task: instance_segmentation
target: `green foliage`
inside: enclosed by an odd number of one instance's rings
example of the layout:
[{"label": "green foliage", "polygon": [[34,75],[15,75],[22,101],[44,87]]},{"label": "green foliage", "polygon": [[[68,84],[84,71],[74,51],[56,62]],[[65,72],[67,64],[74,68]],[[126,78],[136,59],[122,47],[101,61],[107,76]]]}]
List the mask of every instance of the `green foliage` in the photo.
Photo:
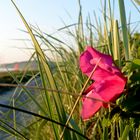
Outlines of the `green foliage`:
[{"label": "green foliage", "polygon": [[[12,106],[11,111],[7,112],[14,115],[14,119],[10,120],[6,112],[7,117],[10,121],[14,122],[14,128],[8,127],[2,125],[0,129],[13,136],[17,139],[33,139],[37,140],[58,139],[70,140],[74,139],[79,140],[86,139],[109,140],[120,139],[118,140],[133,139],[139,139],[140,135],[139,125],[140,117],[140,97],[139,93],[140,89],[140,37],[139,33],[131,34],[128,31],[128,27],[126,22],[124,0],[118,0],[120,11],[121,24],[120,26],[118,20],[114,18],[110,0],[105,2],[103,8],[103,22],[104,20],[103,26],[97,19],[95,13],[96,26],[92,24],[90,15],[87,19],[86,25],[84,22],[82,15],[82,7],[79,0],[79,15],[77,24],[72,25],[68,25],[58,30],[59,31],[68,33],[68,37],[73,40],[74,49],[71,45],[56,37],[43,32],[39,29],[29,25],[15,4],[13,0],[11,0],[28,32],[34,45],[35,52],[32,57],[36,60],[38,67],[37,74],[34,74],[24,87],[22,84],[22,80],[26,77],[24,73],[22,77],[18,78],[13,74],[9,73],[14,80],[20,87],[20,92],[16,89],[15,93],[19,92],[19,97],[21,96],[21,93],[25,92],[29,99],[26,101],[21,103],[14,108],[14,103],[18,102],[19,98],[13,99],[12,97],[10,106]],[[117,101],[116,103],[111,103],[109,109],[102,109],[90,120],[86,122],[82,121],[80,116],[81,102],[81,97],[84,90],[90,81],[87,77],[83,76],[79,68],[79,56],[84,50],[86,45],[92,45],[97,46],[96,48],[102,52],[112,55],[116,64],[122,71],[128,80],[124,93]],[[20,111],[33,116],[29,124],[21,129],[17,128],[22,124],[19,125],[16,120],[16,111]],[[34,97],[27,86],[32,79],[36,80],[38,74],[41,78],[40,85],[37,84],[34,88],[38,88],[38,95]],[[34,109],[28,110],[19,110],[20,107],[26,107],[26,102],[29,106],[32,102],[34,106],[38,106],[35,114]],[[53,69],[49,66],[50,59],[53,64]],[[106,12],[109,7],[109,16]],[[47,54],[51,54],[49,59]],[[1,124],[4,120],[0,120]],[[41,48],[44,46],[45,50]]]}]

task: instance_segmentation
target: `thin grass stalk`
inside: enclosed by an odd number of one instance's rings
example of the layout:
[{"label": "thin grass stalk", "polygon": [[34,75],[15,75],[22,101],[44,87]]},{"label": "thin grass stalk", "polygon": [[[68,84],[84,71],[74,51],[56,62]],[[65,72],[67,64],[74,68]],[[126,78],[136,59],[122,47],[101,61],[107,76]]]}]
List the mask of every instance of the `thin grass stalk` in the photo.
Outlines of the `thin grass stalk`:
[{"label": "thin grass stalk", "polygon": [[[75,103],[68,118],[65,124],[65,125],[69,125],[68,124],[70,120],[77,105],[86,87],[91,77],[95,71],[97,67],[98,66],[101,59],[100,57],[96,64],[90,75],[84,85],[76,101],[75,102]],[[65,126],[60,136],[60,140],[62,139],[66,128]]]},{"label": "thin grass stalk", "polygon": [[46,116],[43,116],[33,112],[22,109],[7,105],[3,104],[0,104],[0,107],[7,108],[13,110],[14,110],[28,114],[39,118],[42,119],[46,120],[47,121],[52,122],[60,126],[66,127],[67,129],[73,132],[74,132],[80,136],[87,139],[88,140],[89,140],[86,136],[82,134],[78,131],[70,127],[65,125],[65,124],[62,123],[52,119]]},{"label": "thin grass stalk", "polygon": [[116,136],[115,135],[116,127],[116,123],[112,123],[111,126],[111,135],[110,133],[111,137],[111,138],[109,139],[114,140]]},{"label": "thin grass stalk", "polygon": [[[51,106],[51,97],[49,96],[50,92],[46,90],[46,82],[44,74],[43,76],[44,70],[41,66],[41,61],[39,60],[39,56],[38,59],[38,63],[40,70],[40,74],[42,81],[43,86],[45,90],[44,89],[45,95],[46,98],[42,100],[46,101],[45,100],[47,101],[45,102],[49,113],[50,118],[52,119],[53,117],[53,108]],[[52,125],[54,132],[53,132],[55,136],[55,139],[58,139],[58,129],[56,128],[57,126],[56,127],[53,123]]]},{"label": "thin grass stalk", "polygon": [[127,140],[129,134],[130,128],[130,126],[128,125],[126,125],[121,137],[119,140]]},{"label": "thin grass stalk", "polygon": [[78,45],[79,53],[80,55],[82,51],[83,52],[84,51],[84,47],[82,46],[85,46],[85,42],[83,41],[85,41],[84,36],[83,21],[82,12],[82,8],[80,0],[78,0],[79,8],[78,24],[78,29],[76,29],[76,40]]},{"label": "thin grass stalk", "polygon": [[[16,117],[16,111],[14,109],[12,112],[13,117],[14,129],[17,130]],[[12,103],[14,104],[11,106],[15,106],[14,101],[14,99]],[[17,139],[16,135],[15,138]]]},{"label": "thin grass stalk", "polygon": [[113,43],[114,43],[113,47],[113,51],[114,55],[113,53],[114,59],[114,60],[118,60],[119,62],[119,68],[121,65],[121,60],[120,53],[121,55],[120,48],[120,43],[119,34],[118,21],[116,20],[114,20],[113,29],[113,40],[114,38]]},{"label": "thin grass stalk", "polygon": [[124,130],[124,124],[121,118],[119,121],[119,126],[118,124],[119,128],[120,136],[121,138]]},{"label": "thin grass stalk", "polygon": [[[37,56],[40,64],[41,64],[40,68],[40,72],[43,69],[45,73],[45,75],[44,76],[48,78],[49,83],[52,89],[56,89],[57,91],[57,87],[50,69],[44,54],[40,47],[40,46],[31,29],[21,13],[13,1],[14,0],[11,0],[13,4],[18,12],[23,22],[29,33],[34,44]],[[65,123],[66,121],[66,114],[63,107],[60,95],[58,94],[52,93],[52,94],[54,101],[58,116],[58,117],[60,121],[61,122]],[[58,139],[58,127],[57,127],[53,125],[55,134],[55,138]],[[67,131],[66,132],[64,135],[67,139],[70,139],[70,133],[71,132]],[[51,106],[51,104],[50,104],[47,106]],[[53,114],[53,110],[52,113],[50,114]],[[44,78],[43,75],[42,77]],[[43,83],[45,83],[44,81]]]},{"label": "thin grass stalk", "polygon": [[111,4],[110,0],[108,0],[109,13],[110,26],[110,30],[112,34],[113,32],[113,22],[114,18],[112,14]]},{"label": "thin grass stalk", "polygon": [[[24,134],[23,134],[11,126],[7,123],[1,119],[1,118],[0,121],[2,124],[4,124],[6,127],[2,126],[1,124],[0,129],[2,129],[4,132],[6,132],[14,136],[18,137],[18,138],[26,139],[26,140],[29,140],[26,136],[24,136]],[[9,129],[5,128],[8,127]],[[9,130],[10,129],[10,130]]]},{"label": "thin grass stalk", "polygon": [[107,14],[106,12],[107,10],[107,2],[108,1],[104,0],[104,2],[101,0],[100,1],[101,5],[101,9],[103,9],[103,18],[105,23],[107,23],[107,16],[106,18]]},{"label": "thin grass stalk", "polygon": [[[45,88],[41,87],[27,86],[22,85],[22,87],[21,85],[11,84],[0,84],[0,86],[6,87],[4,86],[8,87],[6,86],[11,87],[19,87],[23,88],[21,87],[27,88],[29,88],[37,90],[46,90]],[[58,91],[51,89],[49,89],[47,88],[47,91],[53,92],[52,91],[56,93],[58,92],[59,93],[71,96],[76,97],[81,96],[79,95],[71,92],[63,91],[60,90]],[[82,97],[94,100],[99,101],[104,103],[109,104],[112,106],[117,107],[118,106],[119,108],[119,105],[114,104],[116,103],[110,102],[106,102],[102,100],[96,98],[88,97],[84,96],[86,95],[82,95]]]},{"label": "thin grass stalk", "polygon": [[33,140],[39,140],[40,138],[41,131],[43,127],[47,122],[48,121],[44,120],[42,121],[41,121],[40,125],[38,127],[35,135],[35,139]]},{"label": "thin grass stalk", "polygon": [[91,24],[91,20],[89,16],[89,22],[90,34],[90,45],[93,46],[94,46],[94,42],[93,44],[94,40],[93,33]]},{"label": "thin grass stalk", "polygon": [[24,92],[28,94],[27,95],[33,100],[31,101],[35,101],[34,102],[41,110],[45,115],[47,113],[45,111],[38,102],[34,99],[33,95],[31,95],[27,88],[24,86],[23,87],[21,83],[10,71],[9,73],[14,80],[19,86],[20,84],[20,88],[21,87],[23,91],[26,91]]},{"label": "thin grass stalk", "polygon": [[104,8],[102,5],[102,9],[104,9],[103,13],[104,25],[104,40],[106,45],[107,43],[107,47],[106,51],[107,49],[107,54],[113,55],[112,54],[112,49],[111,45],[110,34],[109,36],[110,32],[108,31],[107,22],[108,24],[107,19],[107,12],[106,14],[107,9],[106,11],[107,4],[106,0],[104,2]]},{"label": "thin grass stalk", "polygon": [[[59,59],[58,61],[57,59],[54,55],[52,51],[51,50],[52,55],[55,59],[57,67],[60,73],[61,77],[66,89],[67,89],[68,85],[69,85],[68,81],[70,81],[70,80],[67,73],[68,73],[67,70],[66,66],[69,64],[65,64],[66,62],[66,57],[65,59],[64,55],[67,56],[66,54],[70,55],[69,54],[65,49],[61,48],[62,49],[58,49],[51,43],[50,43],[48,39],[43,36],[43,35],[36,31],[38,35],[39,38],[44,39],[42,40],[44,44],[45,42],[45,45],[49,47],[50,50],[53,48],[55,52],[56,52],[60,55],[61,59],[61,63],[64,65],[65,73],[63,74],[62,70],[59,65],[60,63]],[[48,36],[52,39],[58,42],[64,44],[62,45],[66,45],[65,43],[58,39],[53,37],[54,36],[48,35],[46,36]],[[74,55],[74,51],[72,51],[73,53]],[[68,49],[72,50],[71,48]],[[62,53],[64,52],[65,54]],[[68,57],[67,59],[69,59]]]},{"label": "thin grass stalk", "polygon": [[[97,19],[97,16],[95,12],[94,11],[94,16],[97,28],[96,26],[96,28],[98,35],[98,41],[99,39],[98,43],[100,43],[98,44],[102,43],[103,38],[102,31],[102,27],[100,19]],[[101,44],[101,45],[102,45],[103,44]]]},{"label": "thin grass stalk", "polygon": [[113,42],[113,37],[114,39],[113,34],[113,24],[114,16],[112,14],[111,4],[110,0],[108,0],[109,14],[110,28],[109,26],[110,30],[110,46],[111,44],[110,48],[112,53],[111,55],[113,56],[113,44],[112,46]]},{"label": "thin grass stalk", "polygon": [[[71,83],[68,82],[72,80],[69,79],[67,68],[65,67],[69,64],[65,65],[66,62],[63,62],[66,60],[62,60],[62,61],[64,65],[63,67],[65,68],[62,68],[61,68],[58,63],[57,61],[57,66],[63,82],[64,84],[64,88],[67,90],[65,91],[70,91],[73,86],[72,87]],[[72,100],[68,94],[67,93],[66,98],[63,98],[64,103],[68,103],[67,104],[69,107],[70,109],[72,105]],[[67,72],[63,72],[63,69],[66,71]]]},{"label": "thin grass stalk", "polygon": [[[140,1],[138,0],[131,0],[132,3],[139,13],[140,13],[139,7],[138,6],[140,6]],[[134,1],[139,5],[137,6],[134,2]]]},{"label": "thin grass stalk", "polygon": [[109,139],[108,136],[108,127],[104,126],[103,129],[103,136],[102,140],[108,140]]},{"label": "thin grass stalk", "polygon": [[120,123],[116,124],[116,136],[118,140],[119,140],[120,136],[120,133],[119,124]]}]

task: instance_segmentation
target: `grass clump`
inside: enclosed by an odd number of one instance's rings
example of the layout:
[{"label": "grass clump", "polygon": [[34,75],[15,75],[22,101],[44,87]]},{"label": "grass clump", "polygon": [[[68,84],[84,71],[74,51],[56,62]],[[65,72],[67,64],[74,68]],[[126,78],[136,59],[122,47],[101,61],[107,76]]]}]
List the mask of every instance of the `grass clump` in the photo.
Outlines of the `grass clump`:
[{"label": "grass clump", "polygon": [[[11,73],[10,74],[13,79],[17,83],[17,87],[11,99],[8,99],[7,105],[0,104],[0,107],[10,109],[3,114],[7,117],[0,119],[2,124],[0,128],[5,134],[9,134],[6,138],[21,139],[47,140],[54,139],[78,140],[91,139],[101,139],[105,140],[110,139],[112,140],[117,139],[121,140],[130,139],[139,139],[140,135],[139,128],[139,121],[140,116],[139,112],[139,92],[140,78],[138,78],[140,71],[140,57],[139,39],[140,35],[139,33],[131,34],[128,30],[128,26],[126,21],[124,4],[124,0],[118,0],[119,4],[121,21],[121,29],[118,20],[113,18],[111,8],[110,1],[105,2],[103,9],[104,24],[100,26],[98,22],[96,27],[91,23],[90,16],[87,19],[86,25],[84,24],[80,1],[79,2],[79,15],[77,24],[70,26],[66,26],[58,30],[61,31],[66,31],[69,33],[69,37],[73,40],[75,48],[73,48],[62,40],[46,33],[42,33],[39,29],[29,25],[13,0],[11,0],[28,32],[34,45],[34,53],[32,57],[36,60],[38,67],[37,71],[31,77],[25,85],[22,84],[22,80],[25,75],[20,79]],[[86,45],[95,46],[100,51],[107,54],[112,55],[113,58],[116,64],[128,79],[128,82],[123,95],[115,103],[111,104],[109,109],[102,109],[92,118],[89,121],[83,122],[80,115],[81,109],[81,97],[84,90],[91,81],[87,77],[83,75],[79,68],[79,59],[80,55],[85,49]],[[110,14],[108,19],[106,11],[107,3],[109,6]],[[94,33],[93,26],[96,31],[96,35],[97,41],[94,40]],[[47,49],[47,53],[42,48],[43,45]],[[19,121],[21,114],[23,117],[22,121]],[[49,51],[51,58],[46,55]],[[29,124],[22,124],[24,119],[24,122]]]}]

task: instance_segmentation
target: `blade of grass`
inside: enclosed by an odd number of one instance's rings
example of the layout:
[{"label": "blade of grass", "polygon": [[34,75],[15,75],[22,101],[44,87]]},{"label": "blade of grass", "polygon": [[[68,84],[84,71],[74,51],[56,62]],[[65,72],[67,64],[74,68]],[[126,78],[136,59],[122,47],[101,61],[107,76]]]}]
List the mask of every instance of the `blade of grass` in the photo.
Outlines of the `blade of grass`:
[{"label": "blade of grass", "polygon": [[[14,0],[11,0],[13,4],[18,12],[21,18],[29,33],[34,44],[36,52],[36,54],[38,58],[39,66],[41,74],[42,81],[45,89],[46,85],[45,77],[47,76],[49,83],[52,89],[56,89],[57,91],[57,87],[50,69],[47,63],[47,61],[43,52],[40,47],[40,46],[31,29],[21,13],[13,1]],[[64,123],[66,122],[66,114],[63,107],[60,95],[58,94],[52,94],[54,101],[58,116],[60,121]],[[49,101],[51,101],[47,94],[47,90],[45,90],[46,92],[46,96],[48,99],[47,98],[48,107],[50,108],[49,111],[51,118],[55,117],[54,111],[53,111],[51,107],[51,102]],[[53,125],[54,130],[55,134],[55,138],[58,139],[58,127]],[[70,133],[69,131],[65,131],[67,132],[63,135],[68,139],[72,138],[70,137]],[[45,74],[44,76],[44,72],[45,70]]]},{"label": "blade of grass", "polygon": [[[0,126],[0,129],[2,129],[4,131],[14,136],[19,137],[24,139],[29,140],[27,137],[25,137],[21,132],[18,131],[14,128],[8,124],[1,119],[0,120],[1,123],[8,127],[8,128],[5,127],[3,126]],[[8,128],[10,128],[8,129]],[[10,130],[9,130],[10,129]]]},{"label": "blade of grass", "polygon": [[84,36],[83,23],[82,10],[81,2],[82,1],[78,0],[79,8],[78,24],[78,29],[76,29],[76,33],[77,37],[75,38],[78,40],[76,40],[79,47],[78,46],[79,51],[79,55],[82,51],[83,52],[85,44],[84,40]]},{"label": "blade of grass", "polygon": [[[60,78],[64,79],[62,81],[64,84],[67,90],[67,87],[69,90],[69,87],[74,89],[73,85],[70,84],[71,80],[69,74],[67,73],[69,73],[67,69],[68,64],[69,65],[74,65],[73,68],[74,67],[75,69],[76,64],[75,66],[73,63],[73,61],[71,61],[72,58],[75,62],[75,59],[77,59],[77,55],[74,50],[63,42],[63,43],[61,42],[63,41],[58,41],[60,40],[53,37],[50,35],[48,36],[52,39],[59,42],[60,43],[64,44],[65,45],[72,51],[70,52],[69,53],[66,49],[62,48],[59,49],[57,48],[45,38],[43,34],[41,34],[37,31],[34,31],[37,33],[38,37],[44,40],[45,41],[45,45],[51,48],[49,49],[52,49],[52,47],[55,51],[56,52],[60,55],[61,58],[62,56],[62,62],[60,63],[60,61],[58,65],[58,63],[56,63],[57,66],[61,76]],[[70,105],[71,107],[70,100],[72,101],[70,97],[69,99],[69,96],[66,96],[68,97],[66,103],[70,103],[68,104],[70,108]],[[60,64],[62,63],[63,65],[64,71],[61,67],[61,70],[59,65]],[[79,129],[76,129],[79,127],[75,127],[76,124],[72,126],[74,128],[79,131]],[[65,100],[64,97],[63,100]],[[57,60],[55,61],[57,62]],[[69,60],[70,59],[70,62]],[[77,69],[76,70],[77,72]],[[76,86],[76,83],[75,84]]]},{"label": "blade of grass", "polygon": [[113,47],[114,51],[113,49],[114,56],[113,54],[114,57],[114,60],[118,60],[119,62],[119,68],[121,66],[121,62],[120,53],[120,47],[119,43],[120,45],[119,35],[118,22],[117,20],[114,20],[114,24],[113,25],[114,28],[113,33],[114,33],[113,37],[114,35],[113,39],[114,39],[113,43],[114,43]]},{"label": "blade of grass", "polygon": [[127,140],[128,134],[129,136],[130,126],[128,125],[126,125],[121,137],[119,140]]},{"label": "blade of grass", "polygon": [[76,130],[71,128],[72,127],[66,126],[66,125],[62,123],[52,119],[46,116],[43,116],[33,112],[25,110],[11,106],[3,104],[0,104],[0,107],[2,107],[14,110],[29,114],[30,115],[32,115],[39,118],[49,121],[61,126],[65,127],[73,132],[74,132],[79,135],[82,136],[82,137],[87,139],[88,140],[88,138],[84,135],[80,133],[80,132]]},{"label": "blade of grass", "polygon": [[[91,77],[95,71],[101,59],[100,57],[96,64],[90,75],[84,85],[75,103],[68,118],[65,124],[67,126],[70,120],[77,105],[86,87]],[[60,140],[62,139],[66,128],[65,126],[60,136]]]},{"label": "blade of grass", "polygon": [[126,18],[125,9],[124,0],[118,0],[119,2],[119,8],[120,12],[121,24],[123,36],[123,42],[125,55],[125,59],[128,60],[129,60],[129,55],[128,40],[128,34],[127,27]]}]

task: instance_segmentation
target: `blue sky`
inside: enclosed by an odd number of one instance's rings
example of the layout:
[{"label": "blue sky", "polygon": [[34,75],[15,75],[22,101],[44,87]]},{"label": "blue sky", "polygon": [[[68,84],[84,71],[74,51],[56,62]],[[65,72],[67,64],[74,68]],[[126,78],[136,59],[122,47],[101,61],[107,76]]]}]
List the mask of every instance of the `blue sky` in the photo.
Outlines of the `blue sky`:
[{"label": "blue sky", "polygon": [[[78,0],[15,0],[15,2],[28,22],[29,23],[33,25],[39,25],[40,28],[44,31],[48,33],[51,33],[55,31],[55,30],[64,26],[62,20],[68,25],[77,22],[78,12]],[[10,62],[21,61],[26,59],[30,57],[31,53],[29,50],[23,49],[30,46],[32,44],[27,44],[25,43],[27,42],[14,40],[15,39],[24,39],[29,38],[25,33],[20,31],[19,29],[21,29],[25,30],[25,28],[22,22],[15,9],[10,0],[2,0],[4,1],[0,1],[0,15],[1,19],[0,26],[0,63],[6,63]],[[98,15],[96,16],[101,18],[101,8],[100,0],[85,0],[81,0],[82,8],[84,17],[86,17],[90,12],[91,18],[93,15],[93,10]],[[134,7],[131,2],[131,0],[125,0],[125,4],[127,15],[131,12],[131,19],[132,21],[136,21],[140,20],[140,14]],[[116,2],[115,14],[116,18],[120,19],[119,18],[118,4]],[[101,0],[103,3],[104,1],[105,0]]]}]

